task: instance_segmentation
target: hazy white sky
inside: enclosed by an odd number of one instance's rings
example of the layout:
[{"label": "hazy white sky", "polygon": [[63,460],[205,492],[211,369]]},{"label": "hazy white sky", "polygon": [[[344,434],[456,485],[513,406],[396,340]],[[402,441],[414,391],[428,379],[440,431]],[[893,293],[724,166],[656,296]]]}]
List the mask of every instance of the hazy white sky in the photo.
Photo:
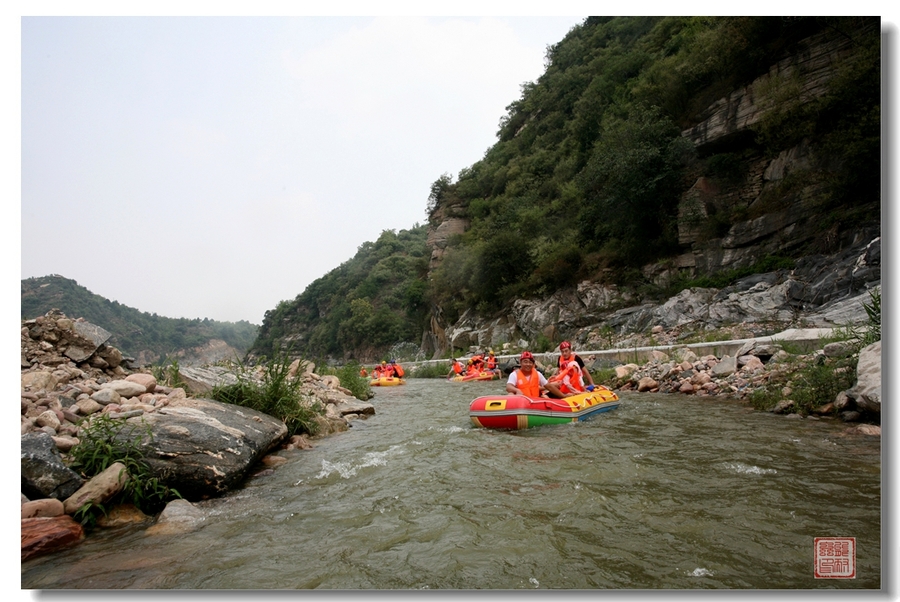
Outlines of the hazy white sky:
[{"label": "hazy white sky", "polygon": [[[424,221],[429,185],[445,172],[454,175],[479,160],[492,144],[505,107],[520,97],[520,86],[541,76],[546,47],[558,42],[589,13],[667,14],[666,5],[599,6],[585,2],[556,2],[531,16],[404,16],[414,5],[386,3],[330,3],[326,14],[351,16],[227,17],[209,13],[209,3],[127,3],[133,17],[118,4],[99,2],[16,3],[3,21],[7,54],[17,53],[12,82],[21,82],[21,164],[10,160],[2,169],[20,181],[21,229],[6,238],[21,236],[21,279],[59,273],[104,297],[161,316],[261,322],[266,311],[302,292],[310,283],[353,256],[361,243],[375,240],[384,229],[404,230]],[[427,3],[423,15],[526,15],[520,2]],[[262,2],[228,4],[237,15],[319,14],[323,4]],[[763,3],[758,14],[811,14],[784,4]],[[683,14],[723,14],[721,4],[682,6]],[[854,14],[883,14],[887,7],[877,3]]]},{"label": "hazy white sky", "polygon": [[302,292],[308,284],[352,257],[361,243],[375,240],[384,229],[407,229],[423,221],[430,184],[446,171],[453,175],[477,161],[496,140],[497,125],[524,82],[536,80],[543,71],[545,48],[560,41],[585,15],[562,17],[23,17],[21,24],[21,278],[60,274],[113,301],[165,316],[261,323],[265,311]]}]

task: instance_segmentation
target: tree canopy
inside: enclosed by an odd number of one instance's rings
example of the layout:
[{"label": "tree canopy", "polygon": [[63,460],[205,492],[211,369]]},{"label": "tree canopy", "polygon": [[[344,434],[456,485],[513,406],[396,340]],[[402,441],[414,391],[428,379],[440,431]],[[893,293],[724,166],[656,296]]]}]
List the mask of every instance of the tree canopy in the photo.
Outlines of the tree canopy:
[{"label": "tree canopy", "polygon": [[274,309],[266,312],[259,334],[250,351],[253,355],[271,357],[287,352],[308,357],[343,356],[354,358],[365,357],[387,349],[394,343],[419,340],[427,319],[428,309],[425,280],[428,264],[426,242],[427,228],[422,224],[407,230],[385,230],[374,243],[366,242],[360,245],[355,256],[312,283],[292,301],[283,301]]}]

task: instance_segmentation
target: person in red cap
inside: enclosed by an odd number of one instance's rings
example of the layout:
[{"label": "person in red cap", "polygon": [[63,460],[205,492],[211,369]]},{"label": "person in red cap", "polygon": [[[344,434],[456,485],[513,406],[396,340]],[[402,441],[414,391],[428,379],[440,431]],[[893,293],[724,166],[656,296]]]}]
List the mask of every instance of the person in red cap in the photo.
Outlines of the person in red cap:
[{"label": "person in red cap", "polygon": [[585,367],[584,361],[578,355],[574,353],[571,343],[567,341],[564,341],[559,344],[560,355],[558,359],[558,366],[559,372],[565,370],[569,363],[574,360],[578,365],[581,371],[585,386],[592,390],[595,384],[591,376]]},{"label": "person in red cap", "polygon": [[549,383],[542,373],[535,369],[534,355],[529,351],[522,351],[519,360],[520,367],[511,373],[506,385],[507,393],[515,395],[523,395],[534,398],[541,397],[543,392],[548,392],[551,396],[561,398],[569,396],[561,392],[555,384]]},{"label": "person in red cap", "polygon": [[549,382],[557,385],[562,392],[567,393],[583,393],[586,389],[583,378],[583,372],[575,360],[570,358],[570,360],[566,365],[561,365],[559,371],[554,375],[548,379]]}]

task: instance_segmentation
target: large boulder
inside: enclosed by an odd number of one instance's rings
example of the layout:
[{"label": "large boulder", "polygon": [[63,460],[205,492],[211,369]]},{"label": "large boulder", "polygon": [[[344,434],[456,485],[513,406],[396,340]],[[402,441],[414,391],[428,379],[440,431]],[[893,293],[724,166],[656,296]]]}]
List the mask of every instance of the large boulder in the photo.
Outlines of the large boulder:
[{"label": "large boulder", "polygon": [[146,460],[154,474],[166,485],[174,488],[186,499],[194,501],[220,495],[241,482],[252,466],[267,452],[287,437],[287,428],[282,421],[252,409],[206,399],[176,399],[158,411],[127,419],[128,423],[138,427],[130,436],[136,437],[148,429],[152,437],[143,437],[141,443]]},{"label": "large boulder", "polygon": [[84,504],[102,505],[122,491],[129,478],[125,465],[120,462],[115,462],[102,472],[91,479],[64,502],[64,509],[67,514],[75,514]]},{"label": "large boulder", "polygon": [[847,391],[847,395],[855,400],[857,407],[862,411],[881,416],[882,380],[881,341],[877,341],[862,349],[859,354],[857,369],[857,382],[855,386]]},{"label": "large boulder", "polygon": [[72,323],[72,334],[68,338],[68,345],[65,350],[64,354],[68,357],[77,362],[81,362],[86,360],[90,357],[111,337],[111,333],[99,326],[83,321],[76,321]]},{"label": "large boulder", "polygon": [[66,515],[51,517],[37,517],[21,519],[21,561],[76,545],[84,539],[84,532],[82,526],[70,516]]},{"label": "large boulder", "polygon": [[42,431],[21,435],[21,492],[30,499],[51,498],[65,500],[81,487],[85,483],[79,474],[64,465],[63,461],[51,435]]},{"label": "large boulder", "polygon": [[119,379],[110,381],[99,386],[101,391],[109,389],[118,393],[120,397],[127,398],[138,396],[147,392],[147,388],[143,385],[137,382]]},{"label": "large boulder", "polygon": [[207,367],[188,367],[179,369],[179,376],[187,392],[193,395],[205,395],[211,392],[217,386],[238,384],[238,378],[234,373],[222,367],[216,366],[209,366]]}]

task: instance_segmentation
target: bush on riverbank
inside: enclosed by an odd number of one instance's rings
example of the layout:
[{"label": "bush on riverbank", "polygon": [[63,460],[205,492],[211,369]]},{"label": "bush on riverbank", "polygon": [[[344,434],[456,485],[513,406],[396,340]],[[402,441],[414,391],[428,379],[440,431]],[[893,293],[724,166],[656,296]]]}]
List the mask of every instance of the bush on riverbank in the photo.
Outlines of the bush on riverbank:
[{"label": "bush on riverbank", "polygon": [[368,378],[360,376],[361,365],[354,361],[347,364],[333,371],[340,381],[341,386],[349,390],[355,398],[364,401],[371,399],[373,395]]},{"label": "bush on riverbank", "polygon": [[[821,362],[802,367],[786,380],[780,382],[770,381],[766,386],[753,391],[747,398],[751,405],[757,410],[772,411],[781,402],[789,400],[794,403],[784,408],[783,413],[797,413],[805,416],[813,413],[822,412],[821,408],[826,407],[833,402],[839,393],[852,387],[856,380],[856,369],[858,355],[836,360],[818,356],[822,358]],[[838,414],[837,409],[832,407],[831,414]]]},{"label": "bush on riverbank", "polygon": [[868,318],[866,324],[854,327],[849,326],[838,331],[838,336],[831,341],[845,344],[848,352],[845,357],[830,358],[823,355],[817,356],[811,364],[801,366],[786,379],[779,381],[770,381],[766,386],[754,391],[747,397],[753,408],[770,411],[782,404],[784,413],[797,413],[804,415],[823,412],[823,408],[830,413],[836,414],[840,411],[834,403],[840,393],[852,387],[856,381],[857,366],[861,349],[881,339],[881,292],[879,287],[869,291],[869,303],[862,303]]},{"label": "bush on riverbank", "polygon": [[124,465],[129,478],[125,483],[123,490],[106,504],[86,504],[76,512],[75,517],[83,526],[92,527],[101,514],[106,514],[106,508],[119,504],[130,503],[146,514],[159,513],[168,501],[181,497],[178,491],[163,484],[153,475],[149,465],[145,462],[141,446],[145,439],[153,437],[149,429],[143,430],[137,425],[101,414],[79,422],[79,443],[71,449],[68,456],[69,466],[87,480],[98,475],[117,462]]},{"label": "bush on riverbank", "polygon": [[185,388],[185,384],[181,376],[179,363],[176,358],[167,358],[168,361],[152,366],[151,372],[157,383],[175,388]]}]

